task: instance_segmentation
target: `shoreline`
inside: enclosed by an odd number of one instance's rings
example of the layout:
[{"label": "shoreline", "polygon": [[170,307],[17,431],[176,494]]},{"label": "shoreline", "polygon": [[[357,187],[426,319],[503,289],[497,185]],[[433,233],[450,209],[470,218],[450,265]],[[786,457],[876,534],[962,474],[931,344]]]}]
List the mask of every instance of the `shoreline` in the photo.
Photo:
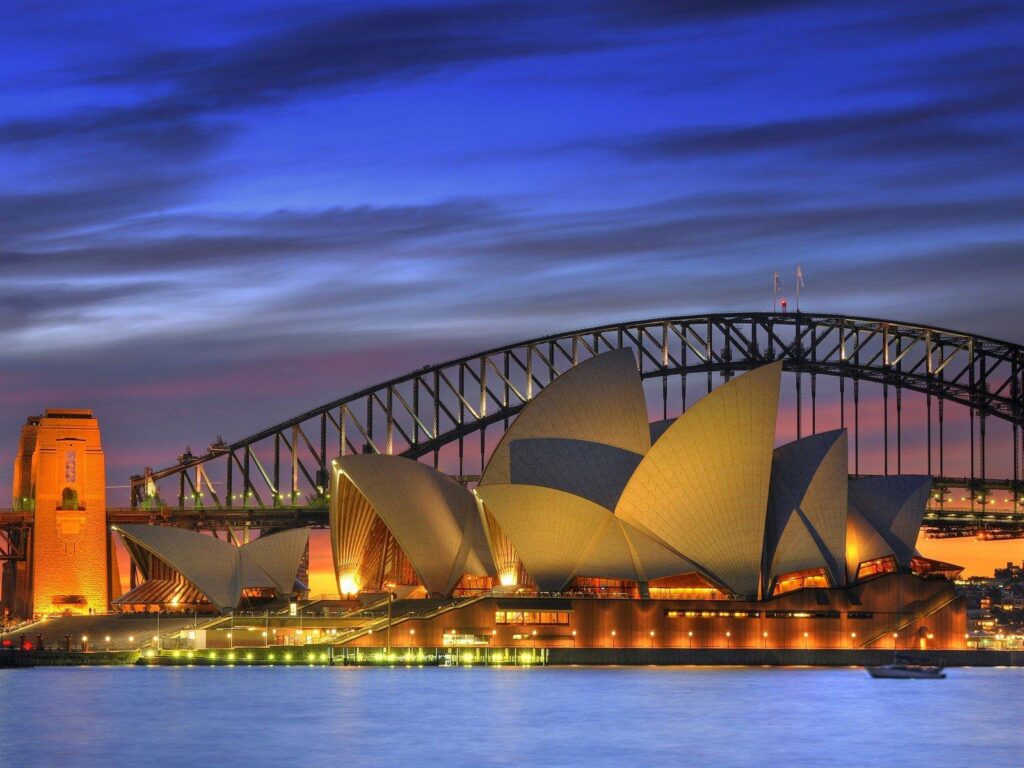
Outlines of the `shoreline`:
[{"label": "shoreline", "polygon": [[[848,667],[886,664],[893,660],[893,652],[888,650],[768,649],[633,649],[577,648],[538,649],[534,653],[515,648],[494,662],[487,655],[461,651],[454,663],[446,663],[443,649],[427,649],[425,653],[414,654],[405,649],[394,649],[390,660],[383,660],[381,650],[364,652],[358,659],[344,656],[337,650],[322,645],[297,649],[293,647],[195,651],[167,651],[153,656],[137,651],[28,651],[8,650],[0,653],[0,669],[46,667],[119,666],[207,667],[212,666],[614,666],[651,666]],[[972,650],[935,650],[928,652],[901,651],[899,655],[912,659],[927,659],[952,667],[1024,667],[1024,651]]]}]

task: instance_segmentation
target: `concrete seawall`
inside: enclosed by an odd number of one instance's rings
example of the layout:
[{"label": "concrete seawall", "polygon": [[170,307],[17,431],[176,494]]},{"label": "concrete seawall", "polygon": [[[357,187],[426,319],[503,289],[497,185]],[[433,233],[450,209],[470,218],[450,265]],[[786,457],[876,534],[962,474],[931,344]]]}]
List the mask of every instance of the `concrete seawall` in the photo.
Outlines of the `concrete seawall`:
[{"label": "concrete seawall", "polygon": [[0,668],[22,668],[42,666],[120,666],[134,664],[139,657],[138,651],[99,651],[95,652],[33,651],[29,652],[15,651],[5,651],[0,654]]},{"label": "concrete seawall", "polygon": [[[873,665],[891,663],[893,652],[884,650],[722,649],[637,649],[560,648],[547,651],[547,666],[661,666],[684,665],[725,666],[817,666],[828,667]],[[139,663],[156,666],[203,666],[233,664],[244,665],[287,664],[293,660],[280,653],[269,658],[266,649],[237,649],[237,659],[230,659],[223,653],[214,660],[200,652],[193,658],[166,653],[156,658],[141,657],[137,651],[106,651],[88,652],[37,651],[31,652],[7,651],[0,653],[0,668],[48,666],[121,666]],[[936,650],[926,654],[901,651],[901,655],[913,659],[926,659],[953,667],[994,667],[1001,666],[1024,667],[1024,651],[958,650]],[[296,651],[294,665],[312,663],[318,665],[343,663],[336,649],[333,660],[328,660],[328,648],[317,646]],[[316,651],[315,659],[306,659],[306,652]],[[394,665],[403,666],[409,662],[398,660]],[[477,661],[475,665],[486,666],[487,662]]]},{"label": "concrete seawall", "polygon": [[[754,666],[859,666],[892,663],[894,653],[890,650],[839,649],[835,650],[772,649],[634,649],[561,648],[549,650],[548,665],[731,665]],[[1024,651],[950,650],[936,650],[925,653],[901,651],[901,656],[942,662],[947,666],[1024,666]]]}]

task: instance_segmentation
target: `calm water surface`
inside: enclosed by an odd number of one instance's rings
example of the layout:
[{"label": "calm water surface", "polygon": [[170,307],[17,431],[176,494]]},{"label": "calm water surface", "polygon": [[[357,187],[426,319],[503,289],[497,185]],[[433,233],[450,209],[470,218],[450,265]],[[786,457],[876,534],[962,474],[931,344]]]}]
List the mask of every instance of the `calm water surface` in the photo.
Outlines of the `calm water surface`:
[{"label": "calm water surface", "polygon": [[218,766],[222,768],[265,766],[524,766],[809,766],[982,765],[991,768],[1024,766],[1024,727],[1020,706],[1024,690],[1024,669],[952,669],[946,681],[873,681],[860,669],[638,668],[554,668],[514,669],[222,668],[108,668],[0,670],[0,766]]}]

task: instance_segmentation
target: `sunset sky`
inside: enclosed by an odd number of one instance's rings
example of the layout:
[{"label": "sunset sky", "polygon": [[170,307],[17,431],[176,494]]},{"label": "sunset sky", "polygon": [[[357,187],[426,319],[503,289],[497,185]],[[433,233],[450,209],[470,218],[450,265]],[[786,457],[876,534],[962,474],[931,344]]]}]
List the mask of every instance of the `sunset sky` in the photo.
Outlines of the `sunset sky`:
[{"label": "sunset sky", "polygon": [[[230,441],[368,384],[447,358],[530,336],[611,321],[718,310],[771,309],[771,271],[779,270],[790,294],[797,263],[807,273],[802,308],[935,324],[1024,343],[1024,132],[1023,8],[1020,3],[843,2],[678,2],[306,3],[64,2],[43,6],[16,1],[6,4],[0,39],[0,498],[7,499],[19,425],[46,407],[92,407],[104,430],[110,504],[126,504],[129,474],[171,464],[188,443],[201,452],[220,433]],[[1024,543],[927,542],[925,552],[988,573],[994,563],[1024,559]],[[321,567],[313,591],[326,591],[331,581]]]}]

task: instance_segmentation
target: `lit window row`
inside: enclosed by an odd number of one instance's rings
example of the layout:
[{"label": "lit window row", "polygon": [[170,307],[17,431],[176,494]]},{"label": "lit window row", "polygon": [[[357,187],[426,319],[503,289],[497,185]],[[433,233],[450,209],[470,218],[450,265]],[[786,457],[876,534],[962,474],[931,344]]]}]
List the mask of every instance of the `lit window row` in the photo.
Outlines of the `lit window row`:
[{"label": "lit window row", "polygon": [[536,624],[569,625],[569,612],[562,612],[542,611],[538,612],[524,611],[495,611],[495,624]]},{"label": "lit window row", "polygon": [[[697,618],[707,619],[716,618],[759,618],[763,614],[759,611],[693,610],[673,610],[666,610],[666,616],[670,617]],[[770,619],[837,619],[841,617],[841,612],[834,610],[825,610],[821,611],[764,611],[764,617]],[[848,612],[847,617],[853,619],[869,619],[874,617],[872,612]]]},{"label": "lit window row", "polygon": [[721,611],[699,610],[667,610],[666,615],[670,617],[701,618],[758,618],[761,614],[757,611]]}]

